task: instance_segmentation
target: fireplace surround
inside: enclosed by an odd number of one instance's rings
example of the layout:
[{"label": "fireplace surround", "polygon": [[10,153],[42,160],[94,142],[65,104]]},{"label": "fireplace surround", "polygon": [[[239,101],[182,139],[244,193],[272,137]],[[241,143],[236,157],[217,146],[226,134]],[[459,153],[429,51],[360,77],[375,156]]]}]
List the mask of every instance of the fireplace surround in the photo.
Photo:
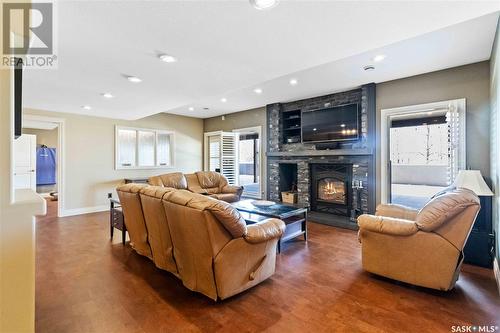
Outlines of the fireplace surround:
[{"label": "fireplace surround", "polygon": [[[292,102],[271,104],[267,106],[267,199],[280,202],[282,192],[296,187],[298,202],[309,206],[311,211],[309,217],[311,221],[353,229],[357,228],[356,217],[364,213],[374,213],[375,207],[375,84],[367,84],[358,89]],[[286,128],[284,120],[290,118],[290,114],[299,111],[306,111],[348,104],[357,102],[360,106],[360,138],[355,141],[348,141],[325,147],[321,144],[294,142],[289,143],[284,137]]]}]

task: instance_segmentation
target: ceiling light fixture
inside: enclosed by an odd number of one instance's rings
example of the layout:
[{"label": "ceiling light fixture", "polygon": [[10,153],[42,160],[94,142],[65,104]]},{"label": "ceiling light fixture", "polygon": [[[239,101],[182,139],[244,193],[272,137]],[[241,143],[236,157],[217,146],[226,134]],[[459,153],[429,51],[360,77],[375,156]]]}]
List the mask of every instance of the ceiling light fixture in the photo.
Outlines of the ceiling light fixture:
[{"label": "ceiling light fixture", "polygon": [[263,90],[260,88],[255,88],[254,91],[256,94],[262,94]]},{"label": "ceiling light fixture", "polygon": [[375,70],[375,66],[371,65],[366,65],[368,66],[364,66],[363,69],[366,71],[371,71]]},{"label": "ceiling light fixture", "polygon": [[102,97],[109,99],[114,97],[111,93],[107,92],[105,93],[100,94],[102,95]]},{"label": "ceiling light fixture", "polygon": [[158,57],[164,62],[169,63],[173,63],[177,61],[177,60],[174,56],[166,54],[162,54]]},{"label": "ceiling light fixture", "polygon": [[134,76],[127,76],[127,80],[131,82],[136,83],[142,82],[143,81],[139,78]]},{"label": "ceiling light fixture", "polygon": [[272,8],[278,5],[279,1],[280,0],[249,0],[251,5],[255,8],[259,10],[267,10]]},{"label": "ceiling light fixture", "polygon": [[226,103],[227,101],[227,99],[225,98],[221,98],[221,100],[219,100],[223,103]]},{"label": "ceiling light fixture", "polygon": [[292,78],[291,80],[290,78],[289,84],[293,86],[297,85],[298,84],[298,80],[294,78]]},{"label": "ceiling light fixture", "polygon": [[190,111],[194,111],[194,107],[189,107],[188,110]]},{"label": "ceiling light fixture", "polygon": [[92,109],[91,106],[87,105],[83,105],[81,108],[85,110],[91,110]]},{"label": "ceiling light fixture", "polygon": [[379,62],[383,61],[386,57],[386,56],[382,54],[378,54],[380,55],[377,55],[371,59],[375,62]]}]

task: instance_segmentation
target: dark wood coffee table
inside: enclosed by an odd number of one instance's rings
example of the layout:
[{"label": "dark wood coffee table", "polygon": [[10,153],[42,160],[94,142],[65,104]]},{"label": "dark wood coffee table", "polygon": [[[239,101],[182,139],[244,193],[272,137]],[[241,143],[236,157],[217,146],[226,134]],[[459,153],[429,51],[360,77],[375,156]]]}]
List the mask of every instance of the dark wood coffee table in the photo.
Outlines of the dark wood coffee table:
[{"label": "dark wood coffee table", "polygon": [[252,224],[259,223],[269,218],[277,218],[282,220],[286,223],[286,228],[285,232],[278,243],[278,252],[281,252],[281,243],[303,235],[306,242],[307,240],[307,214],[308,210],[306,206],[297,204],[297,205],[278,203],[268,207],[257,207],[252,204],[253,199],[239,201],[232,204],[241,214],[247,223],[248,224]]}]

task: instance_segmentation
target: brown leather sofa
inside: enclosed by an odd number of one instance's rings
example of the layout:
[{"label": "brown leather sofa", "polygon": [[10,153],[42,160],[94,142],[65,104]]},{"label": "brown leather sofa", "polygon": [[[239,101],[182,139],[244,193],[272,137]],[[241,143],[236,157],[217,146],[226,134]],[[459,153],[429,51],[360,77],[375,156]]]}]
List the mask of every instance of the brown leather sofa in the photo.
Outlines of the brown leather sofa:
[{"label": "brown leather sofa", "polygon": [[215,300],[224,299],[241,292],[256,285],[274,274],[277,242],[284,232],[285,226],[283,221],[276,219],[268,219],[261,223],[247,226],[239,212],[226,202],[188,191],[164,187],[134,184],[126,184],[117,188],[130,238],[130,244],[136,252],[153,260],[156,266],[172,273],[179,278],[188,289],[202,293]]},{"label": "brown leather sofa", "polygon": [[458,278],[463,259],[463,249],[480,208],[479,199],[472,191],[465,189],[451,189],[437,195],[432,199],[419,211],[396,205],[381,205],[377,207],[376,215],[362,215],[358,218],[359,232],[359,238],[362,245],[362,265],[365,270],[389,278],[420,286],[446,291],[453,288]]},{"label": "brown leather sofa", "polygon": [[240,200],[243,190],[243,186],[233,186],[229,185],[226,177],[219,173],[211,171],[200,171],[192,174],[172,173],[155,176],[149,178],[147,182],[151,185],[169,187],[177,189],[186,189],[194,193],[206,195],[228,202],[235,202]]}]

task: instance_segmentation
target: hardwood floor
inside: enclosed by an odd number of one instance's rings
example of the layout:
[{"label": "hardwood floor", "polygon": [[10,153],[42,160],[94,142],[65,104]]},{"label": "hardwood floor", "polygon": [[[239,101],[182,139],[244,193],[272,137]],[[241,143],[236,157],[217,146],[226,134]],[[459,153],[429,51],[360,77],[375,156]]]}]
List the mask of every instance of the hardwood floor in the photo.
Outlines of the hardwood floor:
[{"label": "hardwood floor", "polygon": [[121,246],[119,232],[115,233],[115,241],[109,242],[108,213],[97,213],[65,218],[57,218],[54,203],[50,203],[48,216],[37,218],[36,228],[37,242],[36,279],[36,332],[62,332],[261,332],[451,332],[451,325],[500,325],[500,301],[492,271],[471,266],[465,266],[455,290],[447,293],[418,288],[381,278],[362,271],[360,261],[360,246],[355,232],[313,223],[309,223],[309,240],[307,244],[300,240],[286,244],[278,257],[276,274],[260,285],[230,299],[215,303],[201,294],[194,293],[183,287],[181,281],[169,274],[156,268],[151,261],[138,255],[127,246]]}]

